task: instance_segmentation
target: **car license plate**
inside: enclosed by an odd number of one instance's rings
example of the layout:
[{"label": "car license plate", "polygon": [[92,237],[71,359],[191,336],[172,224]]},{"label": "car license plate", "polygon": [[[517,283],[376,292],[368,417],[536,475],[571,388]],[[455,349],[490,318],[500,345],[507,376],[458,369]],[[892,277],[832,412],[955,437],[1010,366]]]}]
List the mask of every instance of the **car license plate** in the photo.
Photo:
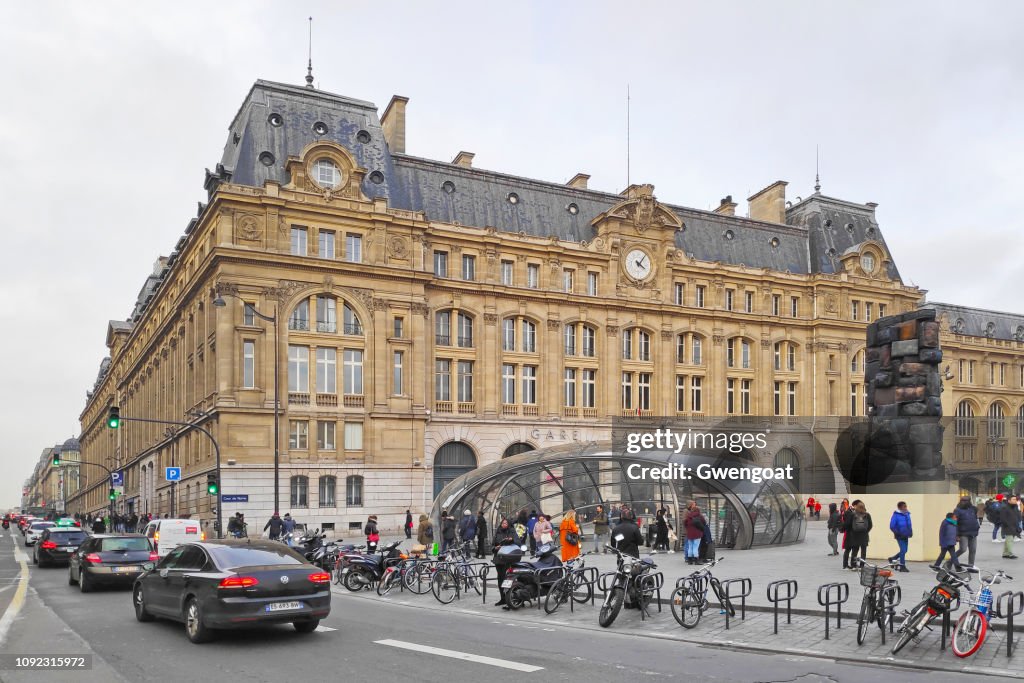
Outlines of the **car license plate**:
[{"label": "car license plate", "polygon": [[63,551],[68,552],[74,552],[77,548],[73,546],[68,546],[70,547],[66,547],[62,548]]},{"label": "car license plate", "polygon": [[122,573],[135,572],[139,570],[136,567],[132,566],[114,566],[111,570],[115,573]]},{"label": "car license plate", "polygon": [[303,602],[294,601],[290,602],[279,602],[266,605],[265,610],[268,612],[273,612],[290,610],[301,609],[303,606]]},{"label": "car license plate", "polygon": [[501,589],[506,589],[510,588],[512,584],[512,580],[505,580],[501,585]]}]

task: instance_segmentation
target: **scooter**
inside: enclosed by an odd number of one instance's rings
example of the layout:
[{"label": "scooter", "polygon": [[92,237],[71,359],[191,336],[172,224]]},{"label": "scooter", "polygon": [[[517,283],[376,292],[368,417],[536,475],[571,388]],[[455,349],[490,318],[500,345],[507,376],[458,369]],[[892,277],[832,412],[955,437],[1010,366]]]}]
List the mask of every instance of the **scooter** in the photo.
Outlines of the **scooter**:
[{"label": "scooter", "polygon": [[508,569],[502,586],[506,591],[506,598],[509,608],[513,610],[519,609],[527,603],[545,596],[550,588],[562,575],[561,569],[562,563],[554,553],[556,549],[552,544],[546,543],[537,548],[537,553],[531,560],[517,562]]},{"label": "scooter", "polygon": [[350,554],[343,556],[343,562],[341,572],[342,582],[347,589],[353,592],[357,592],[372,585],[380,580],[387,567],[391,566],[401,561],[401,554],[398,548],[402,541],[396,541],[379,548],[378,552],[371,554]]}]

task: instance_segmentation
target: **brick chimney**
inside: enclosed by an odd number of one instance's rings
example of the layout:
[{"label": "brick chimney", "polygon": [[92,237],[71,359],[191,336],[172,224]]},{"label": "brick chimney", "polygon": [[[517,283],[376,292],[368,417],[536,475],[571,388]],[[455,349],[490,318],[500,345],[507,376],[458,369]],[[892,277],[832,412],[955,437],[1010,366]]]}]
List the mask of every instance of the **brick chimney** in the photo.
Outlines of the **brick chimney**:
[{"label": "brick chimney", "polygon": [[406,150],[406,108],[409,98],[402,96],[394,95],[381,116],[381,123],[385,140],[391,152],[404,154]]},{"label": "brick chimney", "polygon": [[732,195],[729,195],[721,199],[720,206],[714,209],[714,213],[729,216],[734,216],[737,205],[733,200]]},{"label": "brick chimney", "polygon": [[588,189],[588,182],[591,176],[584,173],[577,173],[574,177],[567,182],[567,186],[578,189]]},{"label": "brick chimney", "polygon": [[453,164],[464,167],[472,167],[472,162],[475,156],[474,153],[464,151],[460,151],[456,156],[452,162]]},{"label": "brick chimney", "polygon": [[785,224],[785,188],[788,183],[780,180],[761,190],[748,198],[749,206],[749,215],[751,219],[780,224]]}]

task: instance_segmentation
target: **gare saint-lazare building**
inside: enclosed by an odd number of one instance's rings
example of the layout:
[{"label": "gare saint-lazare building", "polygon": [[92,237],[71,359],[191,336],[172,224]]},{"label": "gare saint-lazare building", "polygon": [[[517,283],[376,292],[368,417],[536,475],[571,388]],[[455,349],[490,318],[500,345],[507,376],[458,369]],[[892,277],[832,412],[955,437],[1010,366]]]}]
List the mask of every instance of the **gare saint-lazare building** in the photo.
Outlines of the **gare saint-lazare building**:
[{"label": "gare saint-lazare building", "polygon": [[[745,212],[727,195],[713,212],[676,205],[643,182],[611,192],[592,189],[584,172],[564,182],[535,180],[477,168],[469,151],[443,162],[410,155],[406,142],[407,98],[395,96],[380,115],[374,104],[312,88],[257,80],[230,123],[222,157],[204,179],[208,196],[168,256],[159,258],[127,320],[111,320],[105,336],[109,350],[81,415],[81,459],[125,472],[121,511],[214,520],[217,505],[205,486],[217,463],[211,441],[196,429],[126,421],[116,430],[105,426],[111,405],[125,416],[191,423],[210,431],[220,446],[224,516],[240,511],[260,525],[274,510],[274,471],[277,462],[280,510],[310,524],[348,532],[376,513],[383,528],[400,528],[407,508],[418,514],[448,502],[498,514],[526,505],[557,515],[572,506],[586,511],[597,502],[629,502],[642,511],[692,495],[734,513],[745,505],[754,524],[731,530],[739,545],[791,541],[795,530],[758,528],[755,518],[786,514],[807,494],[836,500],[848,491],[831,452],[844,420],[865,414],[865,329],[872,320],[927,305],[937,309],[944,354],[943,412],[957,421],[942,451],[951,486],[983,494],[1024,466],[1024,317],[924,302],[924,291],[903,282],[870,203],[857,203],[814,192],[787,197],[786,182],[774,182],[749,198]],[[630,483],[621,456],[606,448],[617,420],[654,421],[669,417],[710,424],[729,418],[774,436],[744,457],[763,466],[793,466],[794,478],[741,491],[722,491],[698,482],[666,492],[663,486]],[[108,507],[108,482],[84,466],[82,488],[66,503],[69,511],[94,512]],[[817,446],[782,438],[790,428],[813,423]],[[165,481],[169,466],[182,468],[179,483]]]}]

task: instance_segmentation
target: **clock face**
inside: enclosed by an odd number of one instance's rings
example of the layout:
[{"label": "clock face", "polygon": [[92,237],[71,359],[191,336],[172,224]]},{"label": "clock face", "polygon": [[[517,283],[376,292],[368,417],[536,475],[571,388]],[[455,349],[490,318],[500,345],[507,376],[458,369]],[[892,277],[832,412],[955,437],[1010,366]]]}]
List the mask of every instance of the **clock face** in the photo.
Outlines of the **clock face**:
[{"label": "clock face", "polygon": [[651,275],[653,267],[652,259],[648,253],[641,249],[632,249],[627,253],[625,267],[627,273],[635,280],[643,280],[647,278]]}]

